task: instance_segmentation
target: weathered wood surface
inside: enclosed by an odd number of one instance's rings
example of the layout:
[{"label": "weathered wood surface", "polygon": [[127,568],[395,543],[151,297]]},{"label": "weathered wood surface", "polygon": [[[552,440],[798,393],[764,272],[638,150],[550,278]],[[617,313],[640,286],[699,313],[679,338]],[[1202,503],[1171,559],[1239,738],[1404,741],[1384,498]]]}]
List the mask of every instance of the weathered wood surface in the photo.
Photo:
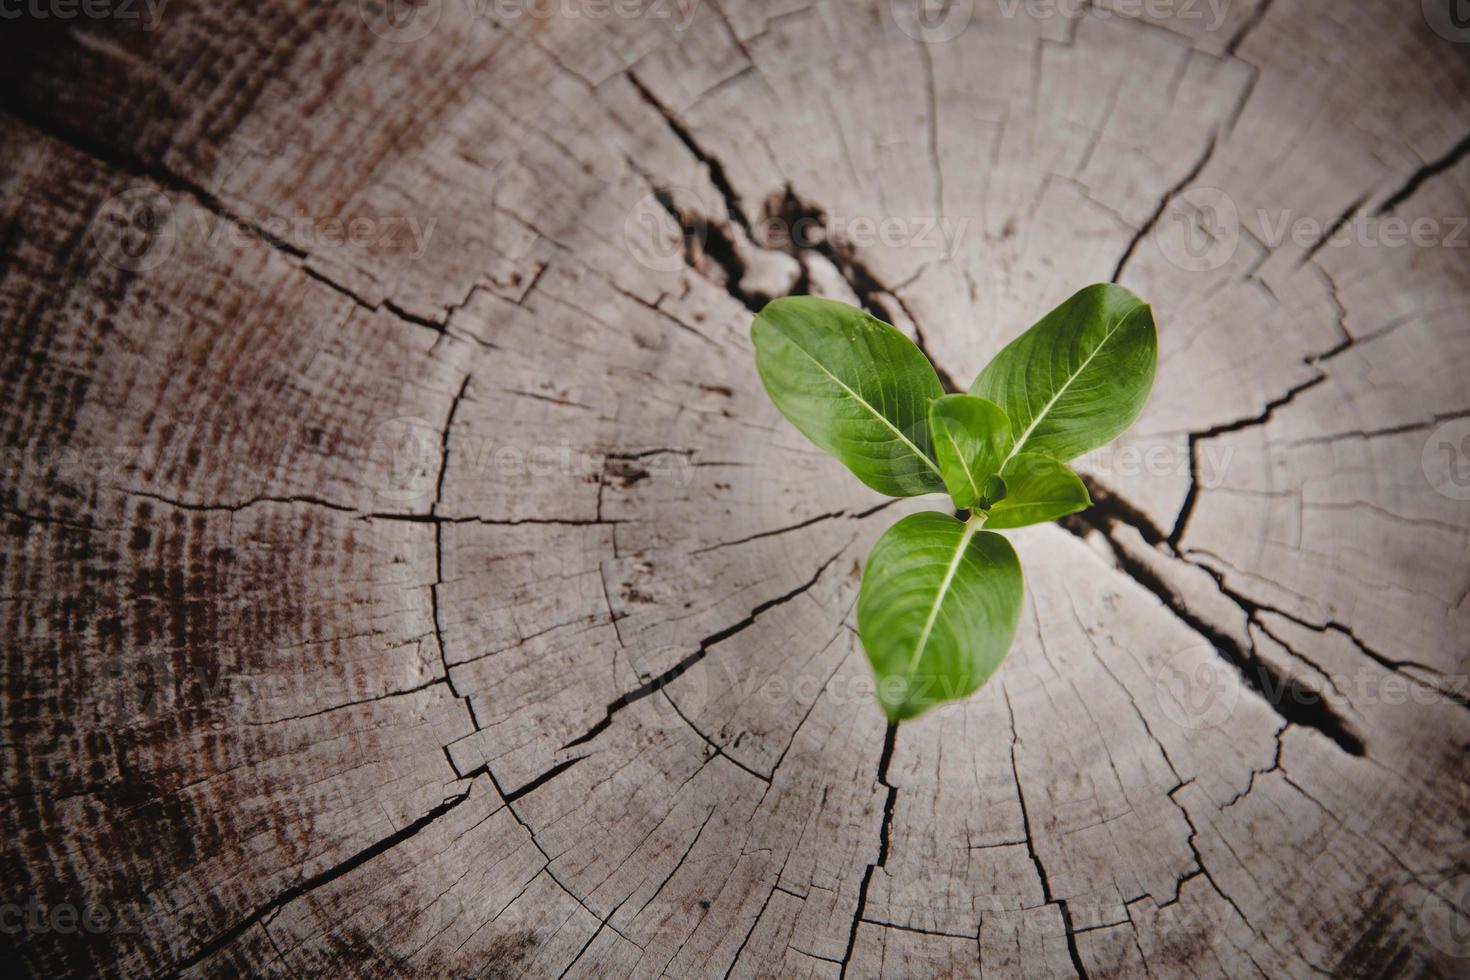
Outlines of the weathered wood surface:
[{"label": "weathered wood surface", "polygon": [[[27,24],[7,61],[0,182],[4,406],[3,867],[6,959],[39,975],[1032,976],[1464,975],[1469,588],[1468,433],[1470,47],[1434,32],[1416,3],[1240,0],[1221,5],[975,5],[957,37],[914,40],[894,22],[911,4],[667,1],[643,17],[548,16],[446,0],[390,23],[373,4],[170,2],[150,28],[118,17]],[[1114,277],[1153,301],[1162,325],[1159,383],[1136,429],[1088,467],[1101,505],[1079,521],[1015,534],[1029,582],[1024,628],[1004,668],[978,696],[885,733],[851,623],[860,566],[874,538],[912,502],[886,506],[805,442],[771,408],[754,373],[746,326],[760,298],[805,288],[864,302],[917,335],[946,374],[964,384],[1000,345],[1079,285]],[[834,230],[898,218],[891,240],[788,248],[778,232],[803,218]],[[1434,244],[1385,244],[1382,220],[1431,221]],[[1280,235],[1301,217],[1344,229],[1345,245]]]}]

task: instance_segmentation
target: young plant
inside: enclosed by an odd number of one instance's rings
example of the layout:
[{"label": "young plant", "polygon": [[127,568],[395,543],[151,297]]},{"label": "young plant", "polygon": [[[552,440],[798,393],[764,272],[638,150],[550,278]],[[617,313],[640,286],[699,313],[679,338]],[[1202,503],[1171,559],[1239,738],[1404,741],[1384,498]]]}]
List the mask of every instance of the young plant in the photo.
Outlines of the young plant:
[{"label": "young plant", "polygon": [[1013,640],[1022,605],[1023,585],[1019,560],[1007,538],[992,531],[1054,520],[1092,505],[1086,488],[1065,462],[1114,439],[1138,417],[1154,380],[1157,343],[1152,310],[1129,290],[1100,283],[1080,290],[998,353],[966,394],[945,394],[933,367],[919,348],[894,327],[848,304],[809,296],[781,298],[764,307],[751,326],[758,371],[775,406],[808,439],[841,461],[866,485],[888,496],[905,497],[946,491],[967,520],[936,512],[916,513],[899,520],[878,541],[866,563],[857,609],[859,634],[876,676],[879,701],[891,722],[906,719],[977,690],[995,672]]}]

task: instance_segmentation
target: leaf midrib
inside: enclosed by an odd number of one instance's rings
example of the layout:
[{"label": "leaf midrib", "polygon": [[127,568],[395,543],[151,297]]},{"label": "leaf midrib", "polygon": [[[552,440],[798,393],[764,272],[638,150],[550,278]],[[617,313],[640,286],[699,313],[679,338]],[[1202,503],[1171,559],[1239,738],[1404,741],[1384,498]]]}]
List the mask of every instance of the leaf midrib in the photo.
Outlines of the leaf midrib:
[{"label": "leaf midrib", "polygon": [[941,607],[961,561],[971,539],[983,523],[983,517],[966,523],[954,555],[951,559],[917,643],[906,672],[906,676],[911,677],[927,644]]},{"label": "leaf midrib", "polygon": [[1018,454],[1030,435],[1051,409],[1110,340],[1132,316],[1145,307],[1136,307],[1119,318],[1101,339],[1095,348],[1071,374],[1065,382],[1034,417],[1020,437],[1014,443],[1010,452],[1002,463],[1002,467]]},{"label": "leaf midrib", "polygon": [[819,360],[794,340],[788,337],[791,345],[805,356],[833,381],[888,428],[927,465],[942,482],[943,476],[935,463],[882,414],[860,395],[834,374]]},{"label": "leaf midrib", "polygon": [[976,483],[972,469],[972,460],[967,461],[958,440],[952,434],[952,422],[946,421],[945,425],[944,438],[948,439],[951,446],[954,450],[955,455],[960,461],[966,480],[970,487],[975,501],[979,500],[982,495],[979,487]]}]

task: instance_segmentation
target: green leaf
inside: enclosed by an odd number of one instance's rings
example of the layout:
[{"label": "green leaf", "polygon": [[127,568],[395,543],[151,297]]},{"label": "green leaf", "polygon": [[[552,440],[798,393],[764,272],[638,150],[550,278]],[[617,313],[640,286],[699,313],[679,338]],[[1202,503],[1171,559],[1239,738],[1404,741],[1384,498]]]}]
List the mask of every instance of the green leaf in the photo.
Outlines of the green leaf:
[{"label": "green leaf", "polygon": [[971,393],[995,401],[1010,417],[1015,437],[1010,454],[1039,453],[1065,461],[1107,443],[1125,430],[1139,414],[1151,388],[1155,372],[1157,341],[1152,309],[1126,288],[1107,283],[1085,287],[1000,351],[971,386]]},{"label": "green leaf", "polygon": [[936,457],[947,488],[957,508],[968,509],[979,503],[984,494],[988,478],[998,474],[1011,446],[1011,424],[1004,411],[992,401],[970,395],[946,395],[931,401],[929,408],[929,421]]},{"label": "green leaf", "polygon": [[980,530],[980,520],[963,523],[945,514],[925,511],[900,520],[880,538],[866,564],[857,610],[859,633],[876,677],[879,699],[890,721],[913,717],[942,702],[962,698],[979,688],[1001,663],[1013,639],[1022,604],[1023,586],[1020,564],[1012,547],[1003,536]]},{"label": "green leaf", "polygon": [[996,503],[1003,500],[1007,495],[1007,488],[1004,480],[997,474],[987,478],[980,503],[981,508],[988,510]]},{"label": "green leaf", "polygon": [[928,402],[944,393],[932,365],[918,348],[897,329],[846,303],[801,295],[767,303],[751,326],[757,367],[769,396],[784,416],[811,441],[840,460],[867,486],[891,496],[910,496],[943,490],[945,485],[933,454],[928,422]]},{"label": "green leaf", "polygon": [[1002,473],[1005,496],[989,509],[986,526],[998,529],[1019,527],[1053,520],[1090,507],[1092,502],[1086,488],[1078,476],[1064,462],[1036,453],[1022,453],[1011,458]]}]

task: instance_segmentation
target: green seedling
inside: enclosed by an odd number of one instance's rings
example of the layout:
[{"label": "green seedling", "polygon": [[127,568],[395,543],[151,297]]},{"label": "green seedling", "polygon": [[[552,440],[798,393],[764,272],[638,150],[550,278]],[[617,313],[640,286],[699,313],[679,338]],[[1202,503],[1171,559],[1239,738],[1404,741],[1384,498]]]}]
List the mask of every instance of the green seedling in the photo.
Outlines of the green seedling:
[{"label": "green seedling", "polygon": [[866,563],[857,608],[858,631],[876,677],[879,700],[890,722],[902,720],[973,693],[996,671],[1013,641],[1023,602],[1021,563],[1008,539],[994,531],[1050,521],[1090,507],[1090,495],[1067,461],[1111,441],[1137,419],[1155,375],[1157,340],[1152,310],[1128,289],[1100,283],[1080,290],[999,352],[964,394],[945,394],[935,370],[922,351],[896,328],[848,304],[810,296],[779,298],[763,308],[751,326],[758,372],[775,406],[809,440],[844,463],[861,482],[894,498],[946,492],[967,520],[939,512],[916,513],[899,520],[879,539]]}]

